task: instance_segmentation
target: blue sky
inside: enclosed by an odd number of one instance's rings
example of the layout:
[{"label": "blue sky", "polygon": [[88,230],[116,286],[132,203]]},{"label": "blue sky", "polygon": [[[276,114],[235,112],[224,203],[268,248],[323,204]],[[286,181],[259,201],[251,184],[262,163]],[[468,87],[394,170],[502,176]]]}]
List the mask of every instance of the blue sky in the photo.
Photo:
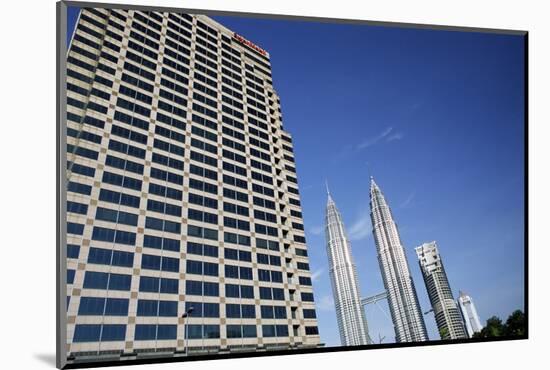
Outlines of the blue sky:
[{"label": "blue sky", "polygon": [[[383,291],[369,217],[369,176],[373,175],[389,202],[400,231],[423,312],[431,309],[413,247],[436,239],[454,294],[461,288],[473,297],[482,321],[494,314],[504,319],[516,308],[523,309],[524,263],[524,172],[523,39],[519,36],[396,28],[230,17],[214,17],[219,22],[267,50],[271,55],[274,86],[280,96],[285,127],[293,136],[296,160],[321,338],[328,347],[340,345],[328,271],[324,234],[324,216],[326,201],[325,178],[343,218],[351,240],[363,297]],[[366,309],[371,335],[377,342],[380,334],[384,343],[393,342],[394,335],[385,302]],[[430,339],[438,339],[433,313],[425,316]]]}]

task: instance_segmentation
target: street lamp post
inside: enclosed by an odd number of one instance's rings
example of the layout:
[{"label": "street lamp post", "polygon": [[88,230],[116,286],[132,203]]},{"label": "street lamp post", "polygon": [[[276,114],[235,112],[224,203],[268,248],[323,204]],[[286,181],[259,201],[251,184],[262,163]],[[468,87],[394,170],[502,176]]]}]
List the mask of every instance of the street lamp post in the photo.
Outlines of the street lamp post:
[{"label": "street lamp post", "polygon": [[185,320],[193,311],[194,309],[194,307],[189,307],[182,315],[184,328],[185,350],[185,355],[188,356],[188,333],[187,326]]}]

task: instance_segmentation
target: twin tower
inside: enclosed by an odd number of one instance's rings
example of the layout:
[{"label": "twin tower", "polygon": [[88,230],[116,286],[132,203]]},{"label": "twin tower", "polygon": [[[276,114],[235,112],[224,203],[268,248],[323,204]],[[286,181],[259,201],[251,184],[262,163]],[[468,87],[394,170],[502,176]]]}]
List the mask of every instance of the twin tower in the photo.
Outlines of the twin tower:
[{"label": "twin tower", "polygon": [[[416,342],[428,340],[427,332],[401,240],[389,207],[379,187],[371,176],[370,191],[370,211],[374,238],[381,272],[397,342]],[[328,200],[326,210],[326,229],[327,252],[329,260],[330,274],[341,341],[342,346],[350,346],[370,344],[371,340],[369,336],[367,322],[361,300],[356,269],[351,253],[350,243],[345,231],[342,218],[327,188]]]}]

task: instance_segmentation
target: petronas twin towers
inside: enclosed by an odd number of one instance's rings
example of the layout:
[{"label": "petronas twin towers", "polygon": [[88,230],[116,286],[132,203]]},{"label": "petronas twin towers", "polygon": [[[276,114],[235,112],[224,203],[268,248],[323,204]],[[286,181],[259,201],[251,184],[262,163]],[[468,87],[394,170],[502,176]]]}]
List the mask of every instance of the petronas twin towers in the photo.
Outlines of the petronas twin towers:
[{"label": "petronas twin towers", "polygon": [[[379,187],[371,176],[370,193],[370,204],[373,233],[381,272],[397,342],[413,342],[424,341],[428,339],[425,325],[402,243],[390,209]],[[360,293],[355,266],[352,256],[350,243],[346,234],[341,216],[327,188],[328,201],[326,211],[326,230],[327,252],[329,260],[330,274],[341,341],[343,346],[367,344],[371,343],[364,311],[361,302]]]},{"label": "petronas twin towers", "polygon": [[348,346],[369,344],[368,329],[365,314],[361,304],[360,292],[357,280],[357,275],[355,265],[351,253],[351,246],[346,234],[341,216],[327,188],[327,192],[328,198],[326,212],[326,230],[327,252],[329,260],[329,269],[341,341],[342,346]]}]

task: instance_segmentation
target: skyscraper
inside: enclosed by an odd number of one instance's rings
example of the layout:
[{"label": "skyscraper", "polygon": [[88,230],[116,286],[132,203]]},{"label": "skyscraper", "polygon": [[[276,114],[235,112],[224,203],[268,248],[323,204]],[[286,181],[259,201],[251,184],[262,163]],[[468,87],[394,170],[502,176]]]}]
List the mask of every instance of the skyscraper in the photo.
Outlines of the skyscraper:
[{"label": "skyscraper", "polygon": [[291,137],[283,128],[279,97],[273,88],[269,53],[206,16],[150,11],[102,9],[82,9],[67,55],[67,355],[71,358],[82,356],[141,356],[151,352],[171,354],[175,352],[202,353],[315,346],[320,343]]},{"label": "skyscraper", "polygon": [[463,320],[469,337],[471,338],[476,332],[480,332],[483,327],[481,323],[475,306],[473,301],[471,297],[465,293],[459,290],[458,306],[459,305]]},{"label": "skyscraper", "polygon": [[368,327],[364,311],[361,304],[360,291],[357,279],[356,267],[351,252],[351,246],[346,234],[342,218],[327,188],[326,225],[325,229],[327,254],[329,262],[329,269],[338,325],[342,346],[348,346],[369,344]]},{"label": "skyscraper", "polygon": [[370,195],[371,218],[373,227],[373,234],[383,281],[387,294],[388,303],[394,327],[397,342],[411,342],[426,341],[428,338],[425,326],[413,281],[410,272],[404,249],[390,209],[380,189],[371,176]]},{"label": "skyscraper", "polygon": [[435,317],[436,322],[441,339],[456,339],[467,338],[466,331],[458,308],[453,296],[443,264],[442,260],[435,241],[429,243],[425,243],[415,249],[418,257],[420,267]]}]

